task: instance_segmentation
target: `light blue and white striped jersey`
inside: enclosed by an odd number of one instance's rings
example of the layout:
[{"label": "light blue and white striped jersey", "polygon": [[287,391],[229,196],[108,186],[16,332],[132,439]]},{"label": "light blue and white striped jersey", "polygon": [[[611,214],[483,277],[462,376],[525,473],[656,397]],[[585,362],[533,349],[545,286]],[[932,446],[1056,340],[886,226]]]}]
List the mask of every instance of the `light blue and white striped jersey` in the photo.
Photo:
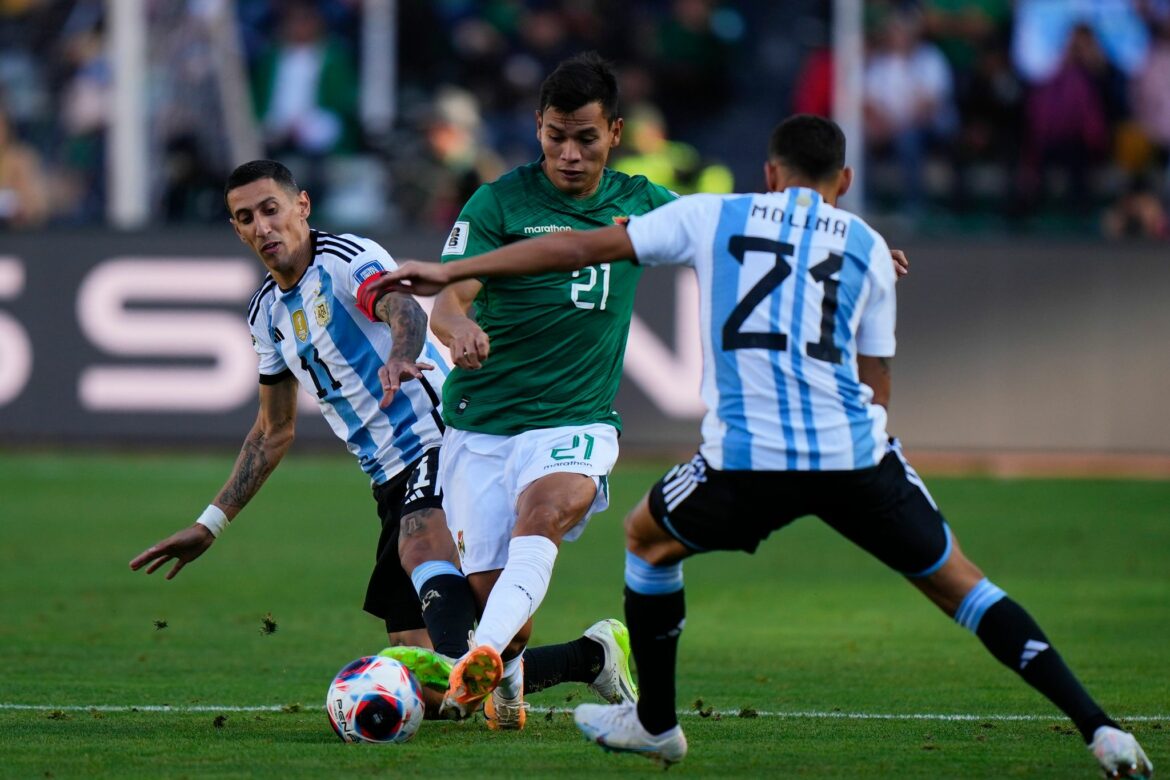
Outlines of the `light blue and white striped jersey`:
[{"label": "light blue and white striped jersey", "polygon": [[436,365],[422,379],[403,382],[388,408],[381,408],[382,392],[378,373],[392,349],[391,329],[384,323],[370,321],[356,306],[356,292],[362,281],[377,272],[398,267],[388,253],[376,242],[350,234],[338,235],[312,230],[313,259],[296,287],[283,292],[269,274],[251,300],[247,317],[259,360],[260,381],[290,371],[304,388],[315,394],[326,420],[355,456],[374,484],[382,484],[441,441],[443,428],[439,410],[442,382],[450,370],[429,337],[419,358]]},{"label": "light blue and white striped jersey", "polygon": [[628,230],[639,263],[648,266],[673,264],[694,266],[698,277],[704,366],[701,393],[708,410],[702,425],[702,453],[713,468],[724,470],[854,470],[876,465],[884,455],[887,441],[885,408],[871,403],[872,390],[859,381],[857,356],[891,357],[895,350],[895,275],[892,258],[884,239],[857,216],[830,205],[813,189],[791,188],[777,193],[733,195],[691,195],[630,220]]}]

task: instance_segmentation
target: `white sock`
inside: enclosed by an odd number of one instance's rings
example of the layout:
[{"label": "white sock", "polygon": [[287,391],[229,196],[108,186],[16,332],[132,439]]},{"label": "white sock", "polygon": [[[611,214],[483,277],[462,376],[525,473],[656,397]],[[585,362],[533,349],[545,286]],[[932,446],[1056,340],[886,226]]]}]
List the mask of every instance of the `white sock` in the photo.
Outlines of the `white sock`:
[{"label": "white sock", "polygon": [[509,699],[516,699],[523,691],[523,654],[515,658],[504,662],[503,674],[498,689],[503,697]]},{"label": "white sock", "polygon": [[507,562],[489,596],[475,633],[476,642],[481,645],[488,645],[501,652],[538,608],[547,592],[558,549],[551,540],[543,536],[533,535],[512,538],[510,542]]}]

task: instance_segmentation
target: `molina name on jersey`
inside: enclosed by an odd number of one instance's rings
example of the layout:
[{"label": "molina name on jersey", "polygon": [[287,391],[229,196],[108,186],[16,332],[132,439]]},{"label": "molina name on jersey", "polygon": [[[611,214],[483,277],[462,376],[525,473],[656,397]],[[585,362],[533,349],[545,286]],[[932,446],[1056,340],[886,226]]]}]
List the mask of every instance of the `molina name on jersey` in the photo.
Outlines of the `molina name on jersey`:
[{"label": "molina name on jersey", "polygon": [[404,382],[388,407],[381,408],[382,393],[378,371],[390,354],[393,341],[389,327],[383,322],[373,323],[357,308],[355,294],[362,280],[398,266],[378,243],[352,234],[337,235],[311,230],[313,258],[301,279],[291,290],[281,290],[269,274],[249,304],[248,321],[259,360],[260,383],[275,383],[291,373],[305,388],[314,393],[331,428],[344,441],[375,485],[385,482],[441,441],[443,427],[439,412],[439,395],[448,368],[433,343],[428,340],[420,357],[437,366],[420,380]]},{"label": "molina name on jersey", "polygon": [[[444,388],[444,418],[454,428],[498,435],[511,435],[535,429],[601,422],[620,428],[620,416],[611,408],[620,378],[639,270],[632,262],[596,264],[576,271],[481,279],[483,286],[475,302],[474,317],[490,338],[490,356],[479,370],[470,371],[455,367]],[[532,236],[612,225],[633,214],[642,214],[676,197],[669,191],[643,178],[605,169],[596,192],[588,198],[574,198],[560,192],[548,179],[538,161],[510,171],[495,182],[481,186],[464,207],[444,247],[442,262],[459,261]]]},{"label": "molina name on jersey", "polygon": [[857,216],[826,203],[814,189],[790,188],[778,193],[718,196],[693,194],[630,222],[628,228],[640,265],[691,265],[699,276],[701,331],[705,356],[701,392],[708,411],[702,424],[702,454],[714,468],[724,470],[854,470],[876,465],[887,451],[886,409],[871,403],[873,391],[859,380],[857,356],[893,357],[895,349],[895,275],[889,249],[881,236]]}]

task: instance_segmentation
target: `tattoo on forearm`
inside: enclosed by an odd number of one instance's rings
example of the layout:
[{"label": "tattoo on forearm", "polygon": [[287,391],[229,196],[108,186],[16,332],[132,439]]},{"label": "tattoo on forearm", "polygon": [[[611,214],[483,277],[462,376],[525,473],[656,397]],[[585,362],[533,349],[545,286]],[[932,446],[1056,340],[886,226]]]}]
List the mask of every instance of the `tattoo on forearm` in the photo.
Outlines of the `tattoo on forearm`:
[{"label": "tattoo on forearm", "polygon": [[[441,510],[434,508],[428,508],[409,513],[402,520],[400,535],[405,538],[419,535],[425,532],[432,519],[441,515]],[[441,516],[438,521],[442,522]]]},{"label": "tattoo on forearm", "polygon": [[264,435],[258,435],[245,441],[237,460],[236,467],[229,482],[222,490],[217,498],[218,502],[225,506],[242,509],[255,494],[272,471],[275,466],[270,460],[264,449]]},{"label": "tattoo on forearm", "polygon": [[376,303],[375,312],[378,318],[390,326],[393,338],[393,344],[390,359],[414,360],[421,352],[425,338],[427,323],[426,314],[412,298],[392,293],[384,296]]}]

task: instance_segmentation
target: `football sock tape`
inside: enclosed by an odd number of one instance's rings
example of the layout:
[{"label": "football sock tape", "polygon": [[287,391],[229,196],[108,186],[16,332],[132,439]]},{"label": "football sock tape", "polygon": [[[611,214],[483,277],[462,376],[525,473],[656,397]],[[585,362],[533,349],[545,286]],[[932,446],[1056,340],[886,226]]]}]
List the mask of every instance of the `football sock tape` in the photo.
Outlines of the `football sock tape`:
[{"label": "football sock tape", "polygon": [[648,595],[662,595],[682,590],[684,584],[683,577],[682,562],[661,566],[652,565],[630,551],[626,551],[625,584],[632,592]]}]

